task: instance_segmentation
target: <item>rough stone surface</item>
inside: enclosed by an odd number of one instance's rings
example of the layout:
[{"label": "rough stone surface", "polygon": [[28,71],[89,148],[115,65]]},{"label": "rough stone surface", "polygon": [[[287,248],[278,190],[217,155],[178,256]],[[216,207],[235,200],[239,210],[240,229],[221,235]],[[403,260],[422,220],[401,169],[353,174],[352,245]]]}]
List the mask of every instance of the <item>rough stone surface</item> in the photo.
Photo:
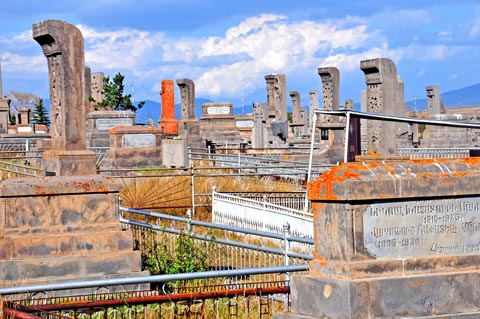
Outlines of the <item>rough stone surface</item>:
[{"label": "rough stone surface", "polygon": [[33,178],[9,180],[0,183],[0,286],[23,285],[79,280],[109,278],[122,276],[126,277],[145,275],[141,270],[141,261],[139,251],[133,251],[133,240],[131,232],[122,230],[116,211],[118,191],[121,185],[112,178],[104,176],[95,175],[91,176]]},{"label": "rough stone surface", "polygon": [[236,125],[235,118],[233,114],[233,104],[228,102],[214,102],[210,103],[202,103],[202,115],[200,125],[201,134],[204,140],[210,141],[217,145],[239,145],[241,141],[241,137]]},{"label": "rough stone surface", "polygon": [[33,38],[39,43],[48,62],[50,88],[51,128],[53,147],[62,150],[85,150],[85,127],[86,109],[84,68],[85,64],[84,53],[84,40],[80,31],[74,26],[66,22],[57,20],[46,20],[32,25]]},{"label": "rough stone surface", "polygon": [[480,294],[478,273],[464,273],[460,274],[444,274],[437,276],[422,276],[355,281],[347,280],[335,280],[309,276],[292,276],[291,283],[291,289],[298,293],[292,294],[291,305],[292,312],[279,318],[316,318],[345,319],[356,318],[360,319],[377,318],[477,318],[480,311],[479,292]]},{"label": "rough stone surface", "polygon": [[50,109],[51,119],[52,153],[43,153],[44,165],[47,171],[52,171],[57,175],[83,175],[96,173],[95,166],[96,161],[95,154],[86,153],[86,115],[87,109],[85,75],[84,40],[80,31],[74,26],[63,21],[55,20],[47,20],[32,25],[33,37],[41,46],[48,63],[50,91]]},{"label": "rough stone surface", "polygon": [[270,74],[265,76],[267,87],[267,92],[268,116],[273,118],[279,121],[287,121],[287,103],[286,98],[287,94],[286,83],[286,75],[274,74]]},{"label": "rough stone surface", "polygon": [[188,149],[187,144],[185,140],[171,139],[162,139],[162,165],[169,167],[188,167],[189,164],[188,159]]}]

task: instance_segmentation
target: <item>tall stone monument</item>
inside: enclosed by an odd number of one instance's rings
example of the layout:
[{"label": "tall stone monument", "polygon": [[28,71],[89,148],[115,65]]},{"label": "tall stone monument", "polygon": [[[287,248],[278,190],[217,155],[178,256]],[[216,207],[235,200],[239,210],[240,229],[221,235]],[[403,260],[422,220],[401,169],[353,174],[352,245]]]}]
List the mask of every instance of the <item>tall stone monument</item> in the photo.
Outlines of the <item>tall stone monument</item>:
[{"label": "tall stone monument", "polygon": [[[360,62],[360,69],[364,72],[367,86],[366,98],[367,112],[372,113],[380,113],[390,115],[396,115],[398,111],[398,83],[396,67],[392,60],[385,58],[377,58],[379,59],[365,60]],[[371,155],[391,156],[396,154],[396,126],[394,122],[376,121],[369,120],[367,126],[367,143],[368,153]]]},{"label": "tall stone monument", "polygon": [[47,20],[32,25],[33,37],[41,46],[48,63],[50,90],[50,103],[52,146],[52,150],[43,152],[44,168],[48,171],[53,172],[57,175],[84,175],[95,174],[95,153],[87,152],[85,136],[86,126],[85,76],[84,63],[84,41],[81,32],[74,26],[66,22],[57,20]]},{"label": "tall stone monument", "polygon": [[91,83],[92,86],[91,91],[91,95],[94,101],[99,102],[103,100],[103,85],[104,73],[102,72],[96,72],[92,74]]},{"label": "tall stone monument", "polygon": [[90,98],[92,94],[92,82],[91,84],[92,79],[92,75],[91,68],[87,66],[85,66],[85,96],[86,110],[86,114],[90,113],[90,112],[94,111],[94,106],[92,101],[90,101]]},{"label": "tall stone monument", "polygon": [[286,86],[286,75],[269,74],[265,76],[265,78],[267,85],[267,102],[268,106],[269,118],[273,118],[279,121],[287,121],[287,116],[286,93],[287,95]]},{"label": "tall stone monument", "polygon": [[195,95],[195,86],[194,82],[190,79],[184,78],[179,78],[176,82],[180,90],[181,102],[181,119],[178,124],[178,135],[186,139],[189,147],[205,147],[205,146],[200,135],[200,129],[199,122],[195,115],[195,108],[196,104]]},{"label": "tall stone monument", "polygon": [[443,101],[440,94],[440,87],[438,86],[428,86],[427,88],[426,86],[427,106],[427,110],[430,116],[433,116],[437,114],[443,114],[445,113],[445,109]]},{"label": "tall stone monument", "polygon": [[[343,149],[344,141],[345,121],[341,120],[338,116],[323,115],[317,123],[317,127],[321,129],[322,139],[328,140],[329,150],[328,158],[333,163],[343,161]],[[339,110],[339,91],[340,77],[339,70],[335,67],[324,67],[316,69],[322,81],[323,104],[325,110]]]},{"label": "tall stone monument", "polygon": [[0,62],[0,134],[4,134],[8,133],[8,128],[10,113],[10,99],[7,99],[3,97],[2,77],[1,66],[1,60]]},{"label": "tall stone monument", "polygon": [[161,118],[159,124],[163,134],[170,135],[178,135],[178,124],[175,118],[174,111],[175,107],[174,96],[174,81],[170,80],[163,80],[161,85],[162,85],[160,93],[161,97],[162,105],[162,113]]},{"label": "tall stone monument", "polygon": [[254,123],[252,131],[252,148],[267,148],[267,138],[266,140],[267,131],[266,127],[268,118],[268,105],[264,103],[258,103],[253,105],[253,121]]},{"label": "tall stone monument", "polygon": [[300,138],[302,134],[304,124],[301,117],[301,106],[300,93],[297,91],[290,91],[289,94],[291,98],[292,106],[292,123],[289,124],[292,129],[294,137],[296,138]]}]

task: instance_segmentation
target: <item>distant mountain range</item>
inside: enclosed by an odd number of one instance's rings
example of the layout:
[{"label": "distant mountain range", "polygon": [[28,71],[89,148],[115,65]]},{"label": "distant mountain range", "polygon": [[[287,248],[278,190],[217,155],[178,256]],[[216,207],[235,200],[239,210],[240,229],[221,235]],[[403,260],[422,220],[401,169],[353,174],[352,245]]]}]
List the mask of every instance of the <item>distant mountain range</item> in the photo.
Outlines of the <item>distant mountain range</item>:
[{"label": "distant mountain range", "polygon": [[[443,101],[446,108],[453,108],[463,106],[469,106],[480,105],[480,83],[474,85],[451,91],[445,92],[440,92]],[[149,119],[152,119],[157,126],[161,113],[161,107],[159,102],[150,100],[146,100],[144,106],[136,113],[136,122],[140,124],[147,124]],[[411,100],[406,102],[411,108],[411,110],[424,110],[427,108],[426,103],[426,95],[425,98],[415,100]],[[213,102],[210,100],[201,98],[197,98],[196,101],[196,110],[195,110],[197,118],[200,118],[202,113],[201,105],[204,103]],[[181,118],[180,102],[175,105],[175,115],[177,119]],[[44,103],[49,113],[50,111],[50,100],[45,98]],[[239,110],[244,109],[241,107],[234,107],[234,111]],[[251,105],[244,106],[245,109],[251,109]],[[359,103],[354,106],[359,108]],[[292,106],[287,106],[290,111]]]},{"label": "distant mountain range", "polygon": [[[446,108],[453,108],[463,106],[469,106],[480,105],[480,83],[470,86],[466,87],[456,90],[445,92],[440,92],[443,101]],[[406,103],[410,106],[412,110],[424,110],[428,107],[426,106],[427,101],[426,96],[422,99],[407,101]]]}]

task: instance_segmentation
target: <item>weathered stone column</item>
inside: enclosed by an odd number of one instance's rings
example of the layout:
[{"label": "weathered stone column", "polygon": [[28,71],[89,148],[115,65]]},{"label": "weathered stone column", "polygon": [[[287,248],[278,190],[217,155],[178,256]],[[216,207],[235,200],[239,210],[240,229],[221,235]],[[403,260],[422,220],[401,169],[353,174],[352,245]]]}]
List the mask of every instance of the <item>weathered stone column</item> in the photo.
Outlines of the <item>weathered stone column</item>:
[{"label": "weathered stone column", "polygon": [[[384,58],[368,60],[361,61],[360,68],[365,74],[367,89],[366,97],[367,101],[367,112],[374,113],[380,113],[390,115],[396,115],[398,102],[397,95],[397,73],[395,64],[392,60]],[[369,120],[367,126],[367,151],[369,155],[376,155],[387,156],[396,154],[396,126],[394,122],[376,121]]]},{"label": "weathered stone column", "polygon": [[195,112],[195,85],[193,81],[185,78],[181,78],[176,81],[178,86],[179,86],[181,98],[181,110],[182,120],[191,120],[196,119]]},{"label": "weathered stone column", "polygon": [[[322,88],[324,104],[324,110],[339,110],[339,90],[340,78],[339,70],[335,67],[324,67],[317,70],[322,82]],[[345,123],[341,123],[338,116],[324,115],[320,123],[321,127],[325,129],[329,129],[329,136],[328,140],[330,146],[337,146],[343,143],[344,136],[343,131],[345,127]]]},{"label": "weathered stone column", "polygon": [[438,86],[428,86],[427,88],[426,86],[427,106],[427,110],[430,116],[433,116],[437,114],[443,114],[445,113],[445,109],[440,93],[440,87]]},{"label": "weathered stone column", "polygon": [[310,90],[309,93],[309,105],[310,111],[309,116],[311,117],[313,116],[313,112],[319,108],[318,90]]},{"label": "weathered stone column", "polygon": [[97,72],[92,74],[91,84],[92,86],[91,91],[91,95],[94,101],[99,102],[103,101],[103,85],[104,73],[102,72]]},{"label": "weathered stone column", "polygon": [[10,99],[7,99],[3,97],[2,79],[1,66],[1,60],[0,62],[0,134],[4,134],[8,133],[8,128],[10,112]]},{"label": "weathered stone column", "polygon": [[93,102],[90,101],[90,97],[92,96],[92,77],[91,68],[87,66],[85,66],[85,94],[86,114],[87,114],[94,111],[94,107]]},{"label": "weathered stone column", "polygon": [[286,75],[271,74],[264,76],[267,84],[267,102],[268,106],[269,118],[275,117],[273,118],[279,121],[287,121],[286,91]]},{"label": "weathered stone column", "polygon": [[44,166],[47,171],[52,171],[59,175],[84,175],[95,174],[95,153],[86,151],[86,112],[85,89],[84,42],[81,32],[74,26],[63,21],[53,20],[48,20],[32,25],[33,37],[41,46],[48,63],[50,88],[50,103],[52,146],[52,151],[43,152]]},{"label": "weathered stone column", "polygon": [[175,118],[174,111],[175,107],[174,98],[174,81],[170,80],[162,80],[162,87],[160,92],[162,104],[162,112],[161,119],[159,124],[163,134],[172,135],[178,135],[178,124]]},{"label": "weathered stone column", "polygon": [[268,117],[268,106],[263,103],[253,104],[253,117],[254,125],[252,131],[252,148],[262,148],[266,147],[266,125]]},{"label": "weathered stone column", "polygon": [[199,122],[195,115],[196,100],[195,99],[195,83],[190,79],[183,78],[175,80],[180,90],[181,102],[181,119],[178,124],[178,135],[186,139],[189,147],[205,147],[200,134],[200,129]]},{"label": "weathered stone column", "polygon": [[300,93],[296,91],[290,91],[289,94],[291,98],[292,104],[292,123],[290,123],[290,127],[292,127],[292,130],[295,137],[300,137],[302,131],[303,123],[301,120],[300,101]]}]

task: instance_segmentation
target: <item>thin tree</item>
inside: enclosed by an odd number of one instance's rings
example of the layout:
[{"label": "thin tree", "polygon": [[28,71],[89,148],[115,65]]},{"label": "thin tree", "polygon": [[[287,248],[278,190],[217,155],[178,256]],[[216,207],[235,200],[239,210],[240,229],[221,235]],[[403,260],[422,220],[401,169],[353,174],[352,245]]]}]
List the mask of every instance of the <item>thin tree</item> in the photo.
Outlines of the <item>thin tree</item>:
[{"label": "thin tree", "polygon": [[109,76],[104,77],[103,82],[103,88],[102,92],[104,96],[102,101],[96,101],[90,97],[90,101],[95,102],[95,110],[129,110],[135,112],[141,108],[145,103],[145,101],[140,101],[136,107],[132,102],[132,98],[131,94],[124,95],[124,77],[121,73],[117,73],[111,80]]},{"label": "thin tree", "polygon": [[43,103],[43,99],[39,98],[35,104],[34,107],[32,120],[33,124],[35,124],[46,125],[48,128],[50,125],[50,119],[46,108]]}]

